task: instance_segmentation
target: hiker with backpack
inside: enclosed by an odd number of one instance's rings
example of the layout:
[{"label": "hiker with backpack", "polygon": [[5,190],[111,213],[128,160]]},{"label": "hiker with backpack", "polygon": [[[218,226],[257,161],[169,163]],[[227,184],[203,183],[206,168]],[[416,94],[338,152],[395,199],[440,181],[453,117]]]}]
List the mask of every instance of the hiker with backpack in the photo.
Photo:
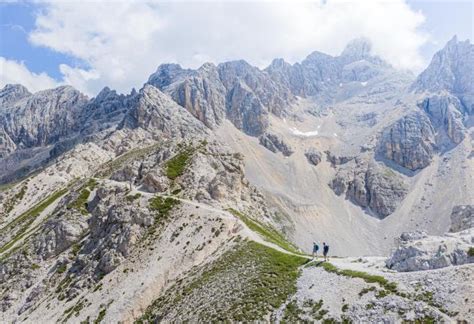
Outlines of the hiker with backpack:
[{"label": "hiker with backpack", "polygon": [[312,254],[314,259],[316,257],[317,259],[317,253],[319,249],[319,245],[315,242],[313,242],[313,252]]},{"label": "hiker with backpack", "polygon": [[327,257],[329,250],[329,245],[327,245],[324,241],[323,243],[323,251],[324,261],[328,261],[328,255]]}]

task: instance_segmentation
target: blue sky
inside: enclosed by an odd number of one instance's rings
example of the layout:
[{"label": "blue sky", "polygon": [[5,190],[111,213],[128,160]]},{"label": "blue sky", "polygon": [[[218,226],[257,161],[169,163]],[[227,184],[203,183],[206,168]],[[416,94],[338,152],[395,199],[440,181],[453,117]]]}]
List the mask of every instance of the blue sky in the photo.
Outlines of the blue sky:
[{"label": "blue sky", "polygon": [[133,87],[140,87],[161,62],[176,62],[193,68],[207,61],[216,63],[226,60],[242,58],[262,68],[274,57],[282,57],[291,62],[299,61],[315,49],[337,56],[349,39],[361,36],[368,37],[374,45],[373,51],[397,67],[419,72],[430,60],[434,52],[440,48],[456,33],[460,40],[473,39],[473,26],[474,6],[472,1],[414,1],[394,0],[386,4],[377,0],[351,3],[329,0],[324,5],[306,1],[280,2],[273,4],[246,1],[226,3],[190,1],[173,3],[121,2],[108,3],[71,1],[34,4],[26,2],[0,3],[0,87],[9,82],[20,82],[35,91],[65,83],[71,84],[90,95],[95,95],[105,84],[126,93]]}]

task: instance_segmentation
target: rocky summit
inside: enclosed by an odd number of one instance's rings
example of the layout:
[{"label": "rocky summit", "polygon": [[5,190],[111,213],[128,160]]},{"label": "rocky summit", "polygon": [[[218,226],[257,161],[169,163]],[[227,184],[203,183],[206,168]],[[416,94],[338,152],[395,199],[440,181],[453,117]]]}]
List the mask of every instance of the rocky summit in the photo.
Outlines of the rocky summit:
[{"label": "rocky summit", "polygon": [[[468,41],[450,40],[418,76],[398,70],[374,55],[369,40],[362,38],[350,42],[340,55],[332,56],[316,51],[294,65],[277,58],[263,70],[241,60],[217,64],[207,63],[194,70],[175,64],[161,64],[140,89],[121,94],[107,87],[91,99],[69,85],[33,93],[21,85],[6,85],[0,92],[0,323],[143,323],[218,322],[429,323],[474,322],[474,233],[474,87],[474,46]],[[313,242],[329,245],[329,261],[313,255]]]}]

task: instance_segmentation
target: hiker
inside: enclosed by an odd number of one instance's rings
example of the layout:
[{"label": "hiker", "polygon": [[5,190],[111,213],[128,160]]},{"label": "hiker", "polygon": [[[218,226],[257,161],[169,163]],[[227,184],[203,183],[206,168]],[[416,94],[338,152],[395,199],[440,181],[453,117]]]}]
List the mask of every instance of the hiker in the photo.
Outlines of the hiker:
[{"label": "hiker", "polygon": [[319,249],[319,245],[315,242],[313,242],[313,254],[312,252],[313,258],[316,257],[317,259],[317,253]]},{"label": "hiker", "polygon": [[328,257],[329,245],[327,245],[324,241],[323,243],[323,251],[324,261],[328,261]]}]

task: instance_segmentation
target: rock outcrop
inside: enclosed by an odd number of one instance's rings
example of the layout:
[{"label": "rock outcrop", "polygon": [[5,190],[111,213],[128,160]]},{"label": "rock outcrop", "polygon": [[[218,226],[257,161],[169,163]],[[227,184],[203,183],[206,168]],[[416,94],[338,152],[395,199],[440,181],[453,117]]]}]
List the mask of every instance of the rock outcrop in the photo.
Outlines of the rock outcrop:
[{"label": "rock outcrop", "polygon": [[460,205],[454,207],[452,211],[450,216],[451,220],[450,232],[457,232],[469,229],[474,227],[474,205]]},{"label": "rock outcrop", "polygon": [[286,143],[278,135],[271,133],[265,133],[259,137],[259,143],[266,148],[271,151],[275,153],[280,152],[285,156],[289,156],[294,153],[293,149]]},{"label": "rock outcrop", "polygon": [[400,245],[386,262],[387,267],[394,270],[403,272],[436,269],[454,265],[460,265],[474,262],[474,256],[468,252],[474,242],[474,230],[473,229],[453,234],[448,234],[443,236],[409,235],[401,236]]},{"label": "rock outcrop", "polygon": [[403,167],[413,171],[422,169],[429,165],[434,154],[436,142],[434,130],[429,119],[422,113],[417,112],[405,116],[384,130],[378,145],[378,148],[383,157],[394,162]]},{"label": "rock outcrop", "polygon": [[383,218],[393,213],[401,202],[405,197],[408,191],[407,185],[400,175],[387,168],[374,163],[367,164],[357,159],[356,162],[338,171],[335,177],[329,185],[337,195],[345,194],[345,197],[357,205],[370,210],[379,217]]},{"label": "rock outcrop", "polygon": [[321,162],[322,158],[322,153],[316,149],[314,148],[309,148],[305,153],[305,157],[307,158],[308,162],[316,166]]},{"label": "rock outcrop", "polygon": [[428,115],[434,128],[440,130],[438,135],[437,142],[442,145],[444,140],[441,135],[446,134],[449,139],[455,144],[459,144],[465,137],[465,128],[463,122],[463,113],[465,113],[464,108],[458,98],[450,95],[434,95],[423,100],[419,105]]}]

